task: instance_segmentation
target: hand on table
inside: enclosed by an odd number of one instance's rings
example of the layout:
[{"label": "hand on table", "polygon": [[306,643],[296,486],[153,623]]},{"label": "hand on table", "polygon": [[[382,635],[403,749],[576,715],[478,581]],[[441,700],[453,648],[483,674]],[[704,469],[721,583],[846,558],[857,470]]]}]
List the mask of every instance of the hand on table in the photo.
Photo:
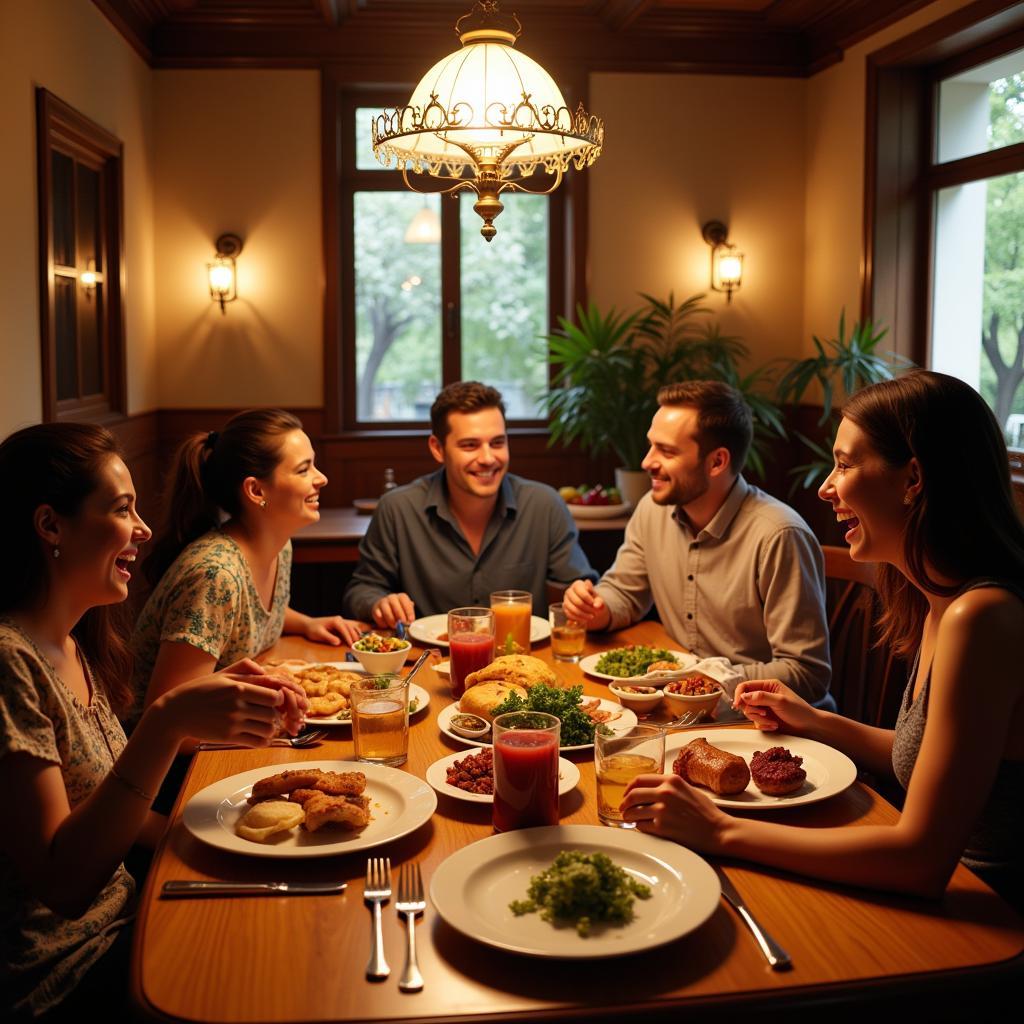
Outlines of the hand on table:
[{"label": "hand on table", "polygon": [[394,594],[390,594],[378,600],[372,608],[372,618],[374,623],[379,626],[393,629],[400,621],[407,625],[415,619],[415,605],[405,592]]},{"label": "hand on table", "polygon": [[657,835],[703,852],[718,852],[721,846],[722,836],[731,818],[704,795],[675,774],[665,775],[640,775],[628,785],[621,807],[624,821],[635,822],[639,831]]},{"label": "hand on table", "polygon": [[326,643],[337,646],[344,642],[350,645],[357,641],[360,636],[360,632],[355,623],[336,615],[335,616],[309,617],[305,627],[305,637],[311,641]]},{"label": "hand on table", "polygon": [[155,702],[169,717],[171,727],[181,738],[192,737],[207,741],[235,743],[256,747],[267,745],[280,727],[294,736],[303,724],[308,701],[300,685],[292,679],[267,673],[263,667],[247,658],[221,671],[196,678],[171,689]]},{"label": "hand on table", "polygon": [[589,630],[602,630],[610,624],[610,613],[602,598],[598,595],[592,582],[588,580],[577,580],[572,583],[563,595],[563,608],[567,617],[582,624]]},{"label": "hand on table", "polygon": [[773,679],[763,680],[749,680],[742,683],[736,688],[733,701],[733,708],[739,710],[761,731],[776,731],[781,729],[794,735],[805,735],[813,731],[818,712],[781,681]]}]

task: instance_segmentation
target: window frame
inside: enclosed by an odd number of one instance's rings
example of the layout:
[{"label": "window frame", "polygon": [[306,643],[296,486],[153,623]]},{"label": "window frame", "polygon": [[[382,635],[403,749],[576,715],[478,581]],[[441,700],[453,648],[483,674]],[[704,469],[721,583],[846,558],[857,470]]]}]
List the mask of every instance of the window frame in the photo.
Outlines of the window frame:
[{"label": "window frame", "polygon": [[[124,282],[123,203],[123,144],[119,139],[40,86],[36,91],[40,330],[43,421],[78,420],[108,421],[127,414],[126,359],[123,301]],[[57,386],[56,277],[76,278],[76,310],[80,269],[59,267],[55,260],[52,158],[56,151],[99,173],[100,212],[99,221],[101,263],[103,308],[96,325],[102,365],[101,392],[82,396],[82,359],[78,359],[79,396],[59,400]],[[76,313],[76,345],[81,341]]]},{"label": "window frame", "polygon": [[[413,85],[394,84],[373,86],[350,82],[342,69],[325,68],[322,79],[323,184],[325,289],[324,294],[324,390],[325,428],[329,435],[349,437],[392,435],[422,437],[426,421],[359,422],[356,405],[356,339],[353,198],[356,191],[392,191],[406,189],[399,170],[358,170],[355,165],[353,130],[356,107],[374,106],[382,109],[406,102]],[[548,330],[555,330],[559,316],[568,316],[585,292],[585,262],[577,255],[586,251],[587,174],[566,174],[559,188],[549,195]],[[457,299],[459,287],[459,258],[458,203],[442,201],[442,385],[460,380],[461,320]],[[517,432],[547,431],[546,419],[509,419],[510,430]]]}]

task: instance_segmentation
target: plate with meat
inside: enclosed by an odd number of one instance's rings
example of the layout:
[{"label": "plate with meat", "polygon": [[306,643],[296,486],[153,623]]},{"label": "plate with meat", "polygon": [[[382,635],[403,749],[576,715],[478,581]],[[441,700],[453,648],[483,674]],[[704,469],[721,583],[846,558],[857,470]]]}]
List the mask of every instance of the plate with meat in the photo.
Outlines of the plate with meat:
[{"label": "plate with meat", "polygon": [[841,752],[820,742],[779,733],[765,733],[747,729],[720,728],[672,734],[666,738],[666,770],[672,770],[703,791],[719,806],[752,811],[771,810],[817,802],[842,792],[855,781],[857,770],[851,759]]},{"label": "plate with meat", "polygon": [[[182,818],[186,828],[200,841],[224,850],[256,856],[278,858],[309,858],[337,855],[375,847],[407,835],[423,825],[432,815],[438,803],[433,789],[415,776],[396,769],[358,761],[298,761],[287,765],[270,765],[230,776],[201,790],[188,801]],[[302,810],[302,817],[281,815],[294,805]],[[252,812],[268,812],[253,821]]]},{"label": "plate with meat", "polygon": [[[409,636],[420,644],[448,648],[447,619],[446,613],[417,618],[408,628]],[[531,617],[531,629],[530,636],[531,644],[536,644],[550,637],[552,630],[547,619],[535,615]]]},{"label": "plate with meat", "polygon": [[[426,770],[426,780],[436,792],[467,802],[493,804],[493,780],[492,747],[488,746],[451,754],[432,763]],[[580,780],[580,771],[576,765],[564,758],[559,758],[559,795],[563,795],[574,789]]]}]

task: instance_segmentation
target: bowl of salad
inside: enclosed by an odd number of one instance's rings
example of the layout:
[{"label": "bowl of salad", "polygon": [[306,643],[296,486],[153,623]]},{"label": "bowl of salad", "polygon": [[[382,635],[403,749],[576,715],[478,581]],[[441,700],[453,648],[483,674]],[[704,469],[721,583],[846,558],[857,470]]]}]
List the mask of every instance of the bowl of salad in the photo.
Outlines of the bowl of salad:
[{"label": "bowl of salad", "polygon": [[409,640],[380,635],[374,631],[363,636],[352,645],[352,651],[365,670],[373,674],[398,672],[404,663],[411,647]]}]

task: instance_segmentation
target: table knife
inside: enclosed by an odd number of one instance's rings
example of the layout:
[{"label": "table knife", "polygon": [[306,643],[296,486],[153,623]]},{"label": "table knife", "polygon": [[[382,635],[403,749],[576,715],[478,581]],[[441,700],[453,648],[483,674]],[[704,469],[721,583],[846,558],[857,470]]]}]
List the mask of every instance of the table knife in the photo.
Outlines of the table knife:
[{"label": "table knife", "polygon": [[715,868],[721,884],[723,895],[748,927],[773,970],[787,970],[793,966],[789,955],[760,925],[747,908],[742,898],[723,870]]},{"label": "table knife", "polygon": [[304,895],[341,893],[346,889],[347,883],[317,882],[241,882],[172,880],[164,883],[162,890],[162,897],[173,898],[204,896],[241,895]]}]

